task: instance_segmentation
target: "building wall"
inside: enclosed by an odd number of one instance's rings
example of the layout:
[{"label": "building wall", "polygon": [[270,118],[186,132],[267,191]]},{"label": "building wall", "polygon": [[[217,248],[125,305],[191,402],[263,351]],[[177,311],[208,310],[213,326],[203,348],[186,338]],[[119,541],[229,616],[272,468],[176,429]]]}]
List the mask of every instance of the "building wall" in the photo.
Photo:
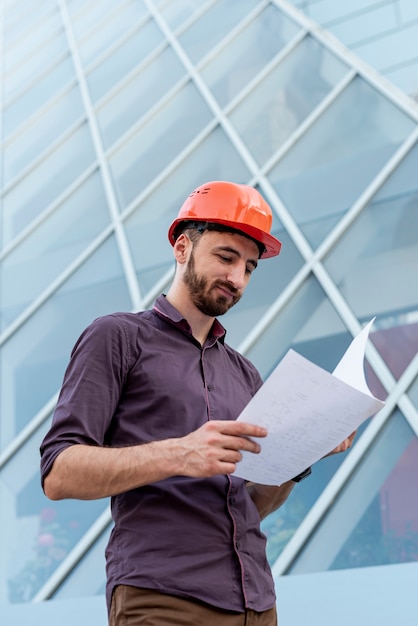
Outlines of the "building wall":
[{"label": "building wall", "polygon": [[329,0],[290,0],[293,4],[328,31],[332,33],[342,42],[392,83],[414,98],[418,99],[418,6],[415,0],[358,0],[348,3]]}]

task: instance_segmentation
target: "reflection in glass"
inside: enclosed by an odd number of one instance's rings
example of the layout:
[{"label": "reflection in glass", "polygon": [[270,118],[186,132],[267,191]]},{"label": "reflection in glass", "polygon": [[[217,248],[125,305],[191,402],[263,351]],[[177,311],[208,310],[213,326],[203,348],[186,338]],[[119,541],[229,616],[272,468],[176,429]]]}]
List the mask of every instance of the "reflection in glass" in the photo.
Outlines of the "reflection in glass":
[{"label": "reflection in glass", "polygon": [[319,284],[314,277],[310,276],[282,311],[276,317],[247,355],[259,370],[263,378],[267,376],[282,358],[289,348],[293,348],[297,352],[328,371],[333,371],[352,339]]},{"label": "reflection in glass", "polygon": [[27,306],[84,250],[109,222],[107,204],[99,173],[97,172],[85,182],[25,239],[0,263],[0,330],[4,330],[23,310]]},{"label": "reflection in glass", "polygon": [[254,9],[254,0],[241,0],[238,2],[232,2],[229,0],[219,0],[200,16],[198,20],[192,23],[190,27],[178,37],[180,43],[185,49],[188,55],[194,63],[197,63],[202,57],[213,49],[223,38],[229,34],[250,11]]},{"label": "reflection in glass", "polygon": [[217,127],[153,192],[139,205],[137,209],[126,221],[126,231],[140,286],[143,293],[147,293],[175,263],[167,236],[169,225],[176,216],[182,203],[192,190],[203,183],[213,180],[247,181],[250,176],[247,168],[221,128]]},{"label": "reflection in glass", "polygon": [[56,5],[56,0],[46,0],[33,2],[30,8],[27,0],[21,3],[21,7],[16,7],[15,19],[11,19],[6,23],[8,17],[12,15],[10,9],[15,8],[16,2],[8,3],[8,6],[3,8],[5,15],[5,26],[2,30],[4,41],[4,47],[7,52],[5,56],[7,70],[12,65],[16,64],[26,56],[41,42],[45,41],[54,31],[61,26],[60,13]]},{"label": "reflection in glass", "polygon": [[290,573],[308,572],[416,561],[418,557],[418,505],[415,482],[410,479],[418,474],[418,440],[400,413],[396,412],[391,418],[373,447],[357,468],[355,473],[340,495],[292,566]]},{"label": "reflection in glass", "polygon": [[260,164],[265,163],[282,145],[347,72],[347,67],[314,39],[308,36],[279,64],[275,67],[230,115],[231,120]]},{"label": "reflection in glass", "polygon": [[142,190],[173,160],[204,127],[212,119],[208,107],[193,84],[190,82],[157,112],[128,140],[121,147],[110,159],[110,164],[119,195],[122,208],[128,205],[135,197]]},{"label": "reflection in glass", "polygon": [[[161,32],[153,20],[150,20],[113,51],[111,55],[106,57],[99,65],[97,65],[87,77],[90,93],[93,101],[96,102],[108,91],[112,88],[129,72],[138,66],[155,47],[162,42],[163,38]],[[141,100],[141,96],[146,95],[146,90],[139,90],[136,94],[136,101]]]},{"label": "reflection in glass", "polygon": [[107,506],[107,500],[83,502],[72,500],[56,502],[49,501],[42,492],[39,475],[39,444],[46,432],[49,420],[19,451],[0,472],[0,523],[2,531],[0,541],[0,604],[27,602],[31,600]]},{"label": "reflection in glass", "polygon": [[174,30],[183,23],[202,7],[208,0],[160,0],[154,3],[159,9],[161,15],[168,24],[172,30]]},{"label": "reflection in glass", "polygon": [[5,448],[55,393],[59,389],[70,352],[79,334],[95,317],[118,310],[130,310],[131,304],[116,244],[113,237],[107,240],[55,293],[0,349],[0,450]]},{"label": "reflection in glass", "polygon": [[111,523],[108,528],[104,531],[85,555],[69,574],[54,594],[52,599],[65,598],[78,598],[99,595],[105,595],[106,580],[105,571],[105,561],[104,556],[111,529]]},{"label": "reflection in glass", "polygon": [[[84,65],[86,66],[94,60],[120,37],[123,35],[146,14],[146,10],[142,2],[141,3],[136,0],[131,0],[121,5],[114,3],[115,10],[103,20],[97,20],[86,38],[85,37],[79,47],[80,55]],[[101,2],[96,5],[101,11]]]},{"label": "reflection in glass", "polygon": [[4,186],[25,167],[37,157],[84,113],[78,86],[75,86],[41,114],[32,125],[28,126],[25,130],[17,135],[14,140],[5,145],[3,152]]},{"label": "reflection in glass", "polygon": [[42,40],[36,49],[36,41],[32,47],[26,39],[23,46],[21,46],[27,55],[22,64],[13,71],[4,76],[4,100],[6,101],[18,92],[18,90],[27,87],[28,83],[34,80],[50,63],[52,59],[65,52],[68,48],[68,44],[66,36],[63,30],[45,42]]},{"label": "reflection in glass", "polygon": [[101,20],[106,20],[109,18],[109,14],[115,9],[115,4],[114,0],[100,0],[100,2],[87,2],[84,0],[73,0],[68,3],[68,11],[72,18],[72,25],[76,38],[79,40],[87,34],[90,29],[94,29]]},{"label": "reflection in glass", "polygon": [[[200,73],[211,88],[219,103],[224,106],[237,95],[290,40],[299,31],[299,27],[271,4],[259,15],[209,62]],[[261,102],[252,94],[251,100],[261,106]],[[262,105],[266,105],[265,99]]]},{"label": "reflection in glass", "polygon": [[4,220],[4,229],[3,236],[5,245],[17,235],[68,187],[93,161],[95,156],[88,126],[84,124],[52,152],[46,159],[41,162],[4,196],[3,204]]},{"label": "reflection in glass", "polygon": [[3,133],[5,138],[18,128],[17,127],[46,103],[65,86],[69,84],[75,77],[74,68],[72,59],[68,56],[52,67],[50,71],[34,83],[9,105],[5,107],[3,114]]},{"label": "reflection in glass", "polygon": [[278,163],[269,176],[277,192],[313,246],[317,246],[370,183],[414,128],[415,124],[405,113],[381,95],[361,78],[356,77],[332,105]]},{"label": "reflection in glass", "polygon": [[417,324],[418,290],[410,287],[416,284],[418,261],[417,233],[418,229],[418,183],[416,175],[418,164],[418,146],[416,146],[403,161],[325,259],[326,267],[356,315],[364,320],[376,315],[375,329],[380,331],[374,342],[396,377],[400,376],[418,348]]},{"label": "reflection in glass", "polygon": [[97,115],[105,145],[109,146],[117,140],[163,97],[185,73],[184,68],[170,47],[166,47],[161,54],[148,64],[138,73],[120,90],[98,110]]}]

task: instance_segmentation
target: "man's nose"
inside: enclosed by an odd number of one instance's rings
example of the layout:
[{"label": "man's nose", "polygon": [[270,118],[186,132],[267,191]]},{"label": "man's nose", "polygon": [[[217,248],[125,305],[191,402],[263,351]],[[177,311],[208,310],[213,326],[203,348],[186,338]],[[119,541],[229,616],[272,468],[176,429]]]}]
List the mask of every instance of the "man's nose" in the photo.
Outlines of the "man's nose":
[{"label": "man's nose", "polygon": [[246,272],[246,268],[245,264],[237,264],[229,268],[227,279],[236,289],[241,290],[245,287],[248,281],[248,276]]}]

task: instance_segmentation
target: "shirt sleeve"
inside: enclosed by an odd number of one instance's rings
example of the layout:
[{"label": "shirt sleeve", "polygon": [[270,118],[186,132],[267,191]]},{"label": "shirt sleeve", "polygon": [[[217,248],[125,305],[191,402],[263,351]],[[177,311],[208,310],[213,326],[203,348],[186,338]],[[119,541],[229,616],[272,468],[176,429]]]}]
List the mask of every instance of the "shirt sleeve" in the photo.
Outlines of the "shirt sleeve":
[{"label": "shirt sleeve", "polygon": [[117,405],[130,365],[131,357],[127,331],[122,319],[115,314],[96,319],[82,334],[73,348],[54,413],[51,427],[45,437],[40,447],[41,459],[41,477],[42,485],[58,454],[71,445],[80,444],[104,446],[105,437]]}]

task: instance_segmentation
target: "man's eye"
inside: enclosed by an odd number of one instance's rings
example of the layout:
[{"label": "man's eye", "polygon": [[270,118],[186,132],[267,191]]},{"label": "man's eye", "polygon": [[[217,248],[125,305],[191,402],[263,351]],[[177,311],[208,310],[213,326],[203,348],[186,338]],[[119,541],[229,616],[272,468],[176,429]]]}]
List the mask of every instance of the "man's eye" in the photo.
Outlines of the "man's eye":
[{"label": "man's eye", "polygon": [[219,257],[222,261],[227,262],[231,262],[231,258],[230,257],[222,256],[224,255],[219,255]]}]

